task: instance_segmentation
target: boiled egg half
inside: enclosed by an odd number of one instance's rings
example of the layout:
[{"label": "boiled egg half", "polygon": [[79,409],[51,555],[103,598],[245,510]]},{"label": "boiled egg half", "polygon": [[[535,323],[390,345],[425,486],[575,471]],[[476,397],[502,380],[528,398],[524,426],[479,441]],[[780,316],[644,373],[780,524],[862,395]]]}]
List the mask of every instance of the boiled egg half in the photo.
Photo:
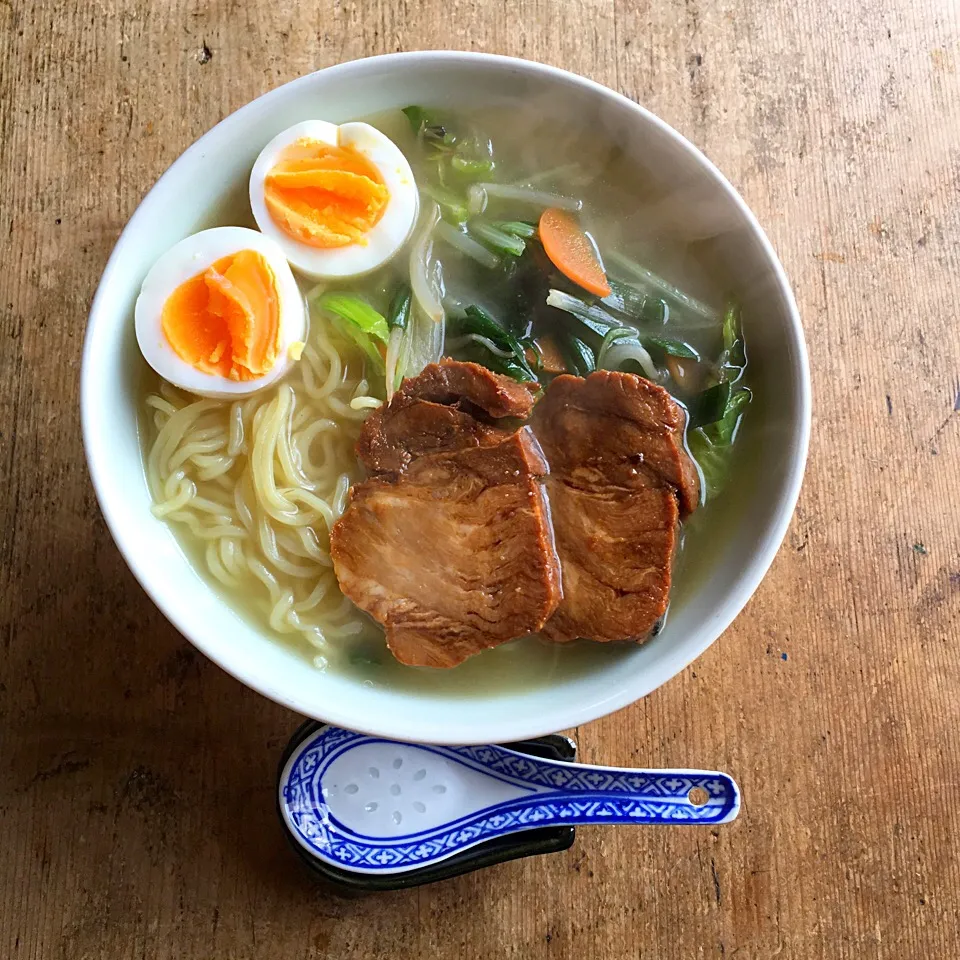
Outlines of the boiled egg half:
[{"label": "boiled egg half", "polygon": [[398,147],[379,130],[363,122],[336,124],[317,120],[303,122],[286,129],[267,144],[254,165],[250,179],[250,202],[255,219],[262,232],[276,241],[295,270],[313,279],[337,279],[361,275],[377,269],[397,253],[410,234],[418,214],[418,192],[410,165]]},{"label": "boiled egg half", "polygon": [[168,250],[149,271],[135,305],[136,338],[144,357],[158,374],[176,386],[201,396],[224,397],[248,395],[278,380],[295,362],[306,338],[307,320],[303,297],[282,250],[274,241],[255,230],[238,227],[219,227],[191,235]]}]

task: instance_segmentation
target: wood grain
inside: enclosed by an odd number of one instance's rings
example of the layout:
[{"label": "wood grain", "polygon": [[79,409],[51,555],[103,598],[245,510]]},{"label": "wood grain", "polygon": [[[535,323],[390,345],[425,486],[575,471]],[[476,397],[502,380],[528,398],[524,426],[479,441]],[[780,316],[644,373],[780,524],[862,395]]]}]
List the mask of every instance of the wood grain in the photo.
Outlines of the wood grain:
[{"label": "wood grain", "polygon": [[[960,9],[949,0],[803,0],[783,5],[754,0],[521,0],[514,4],[459,0],[320,0],[314,3],[0,0],[0,958],[102,958],[494,958],[930,958],[948,956],[960,942],[958,836],[960,688],[960,324]],[[722,640],[683,674],[640,704],[578,731],[584,758],[609,763],[716,764],[740,778],[747,804],[738,823],[718,831],[582,831],[568,854],[503,866],[436,887],[360,900],[332,899],[299,874],[275,823],[271,795],[275,762],[297,719],[245,689],[193,652],[154,609],[126,570],[100,519],[84,468],[77,413],[79,358],[87,308],[116,235],[146,190],[181,150],[221,117],[270,87],[315,68],[367,54],[430,46],[524,55],[584,73],[641,101],[704,148],[738,187],[765,226],[795,285],[811,350],[816,410],[809,472],[788,540],[758,594]]]}]

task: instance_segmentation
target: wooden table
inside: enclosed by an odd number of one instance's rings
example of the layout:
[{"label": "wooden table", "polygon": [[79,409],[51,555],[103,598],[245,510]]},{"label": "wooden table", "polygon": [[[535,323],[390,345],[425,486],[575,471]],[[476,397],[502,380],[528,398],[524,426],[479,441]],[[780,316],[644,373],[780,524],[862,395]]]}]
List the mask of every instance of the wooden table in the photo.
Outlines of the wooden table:
[{"label": "wooden table", "polygon": [[[960,327],[960,11],[952,0],[802,0],[787,4],[701,0],[526,0],[513,4],[461,0],[319,0],[309,3],[0,0],[0,957],[15,960],[103,958],[550,958],[936,958],[950,956],[960,942],[958,830],[960,691]],[[701,146],[738,187],[765,226],[794,284],[811,349],[815,402],[813,445],[803,494],[787,540],[756,597],[725,636],[693,666],[642,703],[576,731],[585,760],[617,764],[716,765],[737,775],[746,796],[740,821],[718,830],[582,830],[570,853],[508,865],[419,891],[342,902],[316,889],[297,869],[274,817],[272,793],[277,755],[298,719],[243,687],[198,655],[160,616],[128,573],[100,518],[83,461],[76,403],[86,309],[117,234],[149,186],[186,146],[223,116],[278,83],[340,60],[422,46],[510,53],[565,66],[637,98]]]}]

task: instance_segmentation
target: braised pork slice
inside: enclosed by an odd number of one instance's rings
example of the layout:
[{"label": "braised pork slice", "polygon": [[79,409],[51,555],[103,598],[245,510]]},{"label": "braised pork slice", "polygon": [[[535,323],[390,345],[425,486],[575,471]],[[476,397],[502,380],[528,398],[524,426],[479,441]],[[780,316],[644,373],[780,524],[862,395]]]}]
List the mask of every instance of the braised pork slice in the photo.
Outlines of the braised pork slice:
[{"label": "braised pork slice", "polygon": [[391,403],[373,412],[366,420],[357,444],[357,456],[371,474],[395,474],[404,471],[412,460],[425,455],[445,453],[471,447],[489,446],[500,442],[516,431],[516,426],[501,426],[479,419],[455,406],[448,406],[429,401],[395,398]]},{"label": "braised pork slice", "polygon": [[532,424],[551,469],[547,482],[556,546],[563,572],[563,599],[542,632],[549,639],[562,642],[580,637],[603,641],[646,638],[667,607],[678,519],[697,505],[699,494],[696,470],[682,446],[685,414],[664,389],[634,374],[599,371],[585,378],[564,375],[555,379],[536,408]]},{"label": "braised pork slice", "polygon": [[537,386],[517,382],[508,377],[497,374],[478,364],[445,358],[438,363],[429,365],[417,376],[404,381],[396,395],[401,400],[416,399],[451,405],[470,404],[492,418],[516,417],[527,418],[532,410]]},{"label": "braised pork slice", "polygon": [[450,667],[482,650],[541,629],[560,600],[560,571],[541,482],[548,468],[534,435],[519,419],[508,425],[503,418],[524,417],[533,406],[530,391],[516,392],[516,384],[475,365],[446,363],[429,366],[422,375],[407,382],[390,403],[366,420],[358,446],[359,456],[375,476],[353,487],[346,510],[331,531],[331,554],[342,593],[384,625],[388,646],[399,661],[411,665]]},{"label": "braised pork slice", "polygon": [[406,379],[389,404],[373,412],[365,422],[357,446],[359,459],[371,473],[399,473],[414,459],[425,455],[499,443],[517,429],[517,424],[508,421],[527,419],[533,407],[534,395],[530,388],[473,363],[444,360],[428,366],[417,377]]}]

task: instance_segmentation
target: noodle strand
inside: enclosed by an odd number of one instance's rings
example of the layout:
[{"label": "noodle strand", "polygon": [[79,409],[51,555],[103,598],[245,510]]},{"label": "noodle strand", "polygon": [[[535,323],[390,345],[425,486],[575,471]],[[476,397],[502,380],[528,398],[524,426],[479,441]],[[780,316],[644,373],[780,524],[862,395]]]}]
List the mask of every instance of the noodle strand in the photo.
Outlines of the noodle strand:
[{"label": "noodle strand", "polygon": [[359,476],[354,447],[364,417],[383,400],[372,395],[355,347],[333,339],[334,331],[316,323],[296,369],[279,384],[243,400],[198,399],[163,381],[145,398],[146,420],[153,429],[146,458],[146,470],[155,516],[173,524],[187,539],[202,545],[201,562],[213,581],[254,611],[264,626],[279,634],[295,635],[325,654],[314,658],[319,670],[326,667],[330,649],[367,629],[364,619],[339,590],[329,551],[329,530],[345,508],[350,485]]}]

